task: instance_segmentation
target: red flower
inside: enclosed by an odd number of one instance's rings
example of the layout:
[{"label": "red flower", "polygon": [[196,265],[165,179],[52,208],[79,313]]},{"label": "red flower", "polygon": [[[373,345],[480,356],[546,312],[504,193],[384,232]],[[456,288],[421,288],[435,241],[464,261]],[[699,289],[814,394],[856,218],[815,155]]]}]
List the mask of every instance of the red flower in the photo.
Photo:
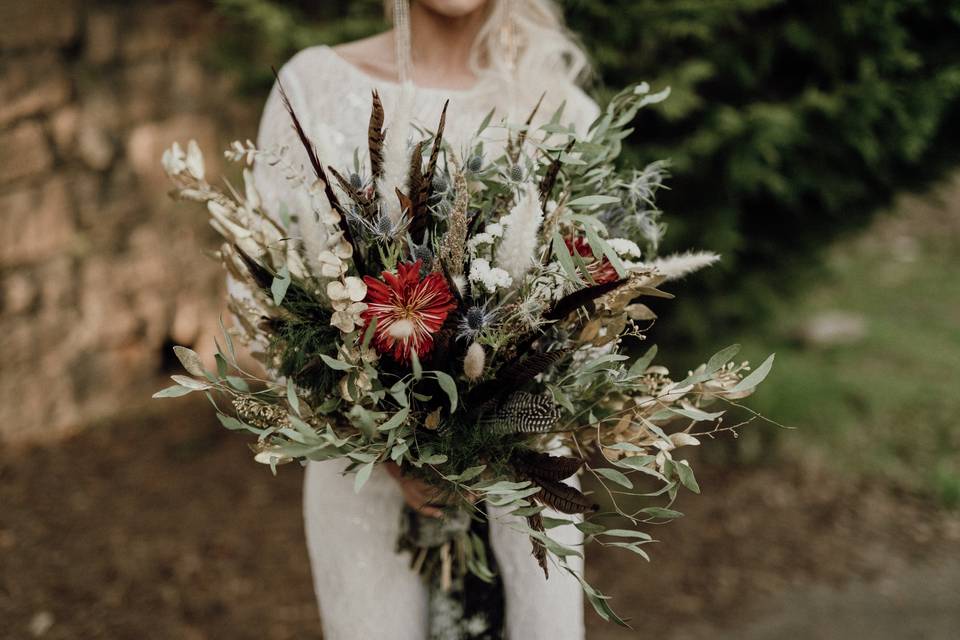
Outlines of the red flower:
[{"label": "red flower", "polygon": [[564,239],[568,250],[572,256],[574,252],[583,258],[587,265],[587,270],[596,284],[603,284],[617,280],[619,275],[608,258],[604,256],[598,261],[593,255],[592,250],[587,240],[583,237],[577,237],[572,239],[568,237]]},{"label": "red flower", "polygon": [[421,260],[413,263],[398,264],[397,274],[383,271],[381,280],[368,276],[363,277],[368,288],[365,300],[368,306],[361,316],[367,328],[374,317],[378,319],[372,343],[379,353],[390,353],[395,360],[401,363],[410,363],[412,350],[421,358],[429,354],[433,346],[433,336],[443,324],[449,312],[457,307],[442,274],[431,273],[420,279]]}]

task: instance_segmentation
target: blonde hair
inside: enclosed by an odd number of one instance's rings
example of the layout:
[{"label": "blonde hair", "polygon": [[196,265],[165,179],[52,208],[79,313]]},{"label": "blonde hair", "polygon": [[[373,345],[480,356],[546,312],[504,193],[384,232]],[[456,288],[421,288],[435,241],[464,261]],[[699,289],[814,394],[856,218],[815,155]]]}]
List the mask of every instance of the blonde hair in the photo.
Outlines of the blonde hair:
[{"label": "blonde hair", "polygon": [[[587,56],[575,37],[566,27],[559,6],[552,0],[488,0],[486,8],[487,18],[474,43],[470,59],[471,68],[481,82],[508,83],[531,93],[538,93],[558,83],[580,84],[590,77],[590,67]],[[394,0],[383,0],[388,19],[392,19]]]}]

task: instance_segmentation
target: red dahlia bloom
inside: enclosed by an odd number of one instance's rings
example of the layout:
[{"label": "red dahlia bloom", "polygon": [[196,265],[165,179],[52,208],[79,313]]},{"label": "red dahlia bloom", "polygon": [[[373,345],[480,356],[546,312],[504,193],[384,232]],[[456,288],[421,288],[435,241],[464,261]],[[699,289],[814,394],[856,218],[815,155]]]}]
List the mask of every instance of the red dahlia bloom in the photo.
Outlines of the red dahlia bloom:
[{"label": "red dahlia bloom", "polygon": [[390,353],[395,360],[401,363],[410,363],[413,349],[421,359],[433,349],[433,334],[437,332],[456,305],[443,276],[438,273],[431,273],[421,279],[419,275],[422,260],[412,263],[398,264],[397,273],[381,272],[382,280],[367,276],[363,277],[367,287],[366,303],[368,308],[361,314],[367,328],[374,317],[378,319],[373,338],[374,348],[381,353]]},{"label": "red dahlia bloom", "polygon": [[617,280],[619,276],[609,259],[604,255],[599,262],[593,255],[592,250],[587,240],[583,237],[577,237],[572,239],[568,237],[564,240],[568,250],[573,256],[574,252],[584,258],[587,265],[587,269],[596,284],[603,284]]}]

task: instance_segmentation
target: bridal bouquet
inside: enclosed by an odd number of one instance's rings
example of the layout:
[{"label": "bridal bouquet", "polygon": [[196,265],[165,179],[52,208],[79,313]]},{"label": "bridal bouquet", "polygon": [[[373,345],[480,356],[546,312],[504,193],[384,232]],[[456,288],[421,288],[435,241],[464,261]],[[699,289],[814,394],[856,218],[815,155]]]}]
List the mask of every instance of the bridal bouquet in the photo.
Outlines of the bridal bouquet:
[{"label": "bridal bouquet", "polygon": [[[277,203],[263,203],[246,167],[243,188],[217,188],[206,181],[202,156],[195,143],[169,149],[162,160],[180,198],[204,203],[223,242],[217,255],[235,282],[229,304],[236,321],[218,346],[215,370],[207,370],[195,352],[178,346],[176,352],[189,376],[172,376],[176,384],[156,394],[163,398],[205,391],[225,428],[255,434],[255,459],[272,467],[296,460],[343,460],[359,492],[377,465],[389,462],[435,487],[447,504],[450,523],[486,517],[483,503],[511,515],[510,523],[531,537],[533,562],[573,573],[596,610],[605,619],[623,623],[600,593],[568,562],[582,550],[563,545],[550,536],[556,526],[576,526],[589,541],[623,548],[646,558],[647,527],[681,515],[669,507],[681,487],[699,492],[693,471],[677,451],[735,426],[724,426],[715,406],[748,396],[770,371],[772,356],[754,370],[735,360],[736,347],[726,348],[683,377],[653,363],[657,348],[637,349],[656,316],[642,299],[671,297],[662,284],[715,261],[717,256],[703,252],[656,258],[664,227],[653,199],[666,173],[662,162],[637,170],[620,170],[614,165],[638,109],[666,98],[642,83],[618,94],[583,137],[564,123],[562,106],[544,126],[533,126],[535,110],[523,124],[503,123],[507,144],[494,153],[483,135],[491,126],[492,112],[462,149],[444,142],[446,107],[434,132],[422,131],[405,122],[403,96],[388,128],[380,98],[373,93],[366,163],[356,153],[352,167],[326,166],[284,95],[284,102],[310,165],[306,170],[290,159],[289,149],[258,150],[252,143],[234,143],[225,156],[248,167],[256,160],[278,166],[295,186],[311,193],[311,210],[287,212]],[[435,544],[412,543],[416,567],[437,572],[447,581],[466,572],[491,579],[484,542],[465,525],[456,531]],[[593,498],[564,481],[579,473],[594,476],[606,510],[600,511]],[[268,374],[247,373],[236,357],[236,341],[258,355]],[[644,496],[647,507],[623,502],[629,494]]]}]

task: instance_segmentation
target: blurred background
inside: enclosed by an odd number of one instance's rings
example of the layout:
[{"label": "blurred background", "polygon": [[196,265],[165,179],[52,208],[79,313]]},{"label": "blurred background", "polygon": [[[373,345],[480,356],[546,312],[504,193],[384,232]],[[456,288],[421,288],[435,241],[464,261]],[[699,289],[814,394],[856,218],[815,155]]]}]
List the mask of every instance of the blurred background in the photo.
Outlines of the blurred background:
[{"label": "blurred background", "polygon": [[[652,336],[669,367],[682,371],[733,341],[753,360],[776,350],[777,366],[750,406],[794,430],[755,423],[736,440],[709,443],[696,461],[703,494],[684,496],[677,507],[688,515],[658,532],[651,564],[592,548],[590,574],[638,632],[617,631],[588,612],[590,638],[960,638],[960,4],[954,0],[855,0],[833,3],[793,0],[564,0],[568,20],[593,55],[597,72],[588,89],[601,103],[625,83],[644,80],[674,89],[670,99],[638,120],[625,162],[671,158],[673,177],[659,201],[671,226],[667,249],[697,247],[723,253],[722,266],[672,287],[679,299],[657,306],[661,319]],[[195,137],[207,153],[209,174],[223,170],[214,152],[236,138],[253,137],[274,66],[302,47],[353,39],[384,29],[378,0],[0,0],[0,638],[187,638],[315,639],[320,637],[301,527],[299,471],[286,466],[276,479],[253,461],[242,439],[221,429],[201,400],[149,401],[175,367],[173,343],[208,351],[220,312],[221,268],[201,252],[216,245],[201,210],[171,204],[158,158],[168,144]]]}]

